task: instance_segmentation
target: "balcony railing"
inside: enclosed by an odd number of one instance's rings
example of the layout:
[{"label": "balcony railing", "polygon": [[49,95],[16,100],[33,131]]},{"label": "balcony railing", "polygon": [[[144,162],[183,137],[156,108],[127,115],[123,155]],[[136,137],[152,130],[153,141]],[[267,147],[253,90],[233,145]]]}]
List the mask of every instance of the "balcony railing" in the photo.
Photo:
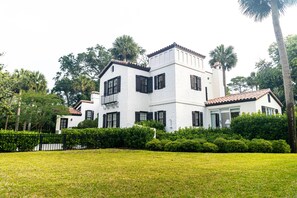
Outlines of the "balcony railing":
[{"label": "balcony railing", "polygon": [[101,105],[111,104],[113,103],[117,103],[118,101],[118,94],[112,94],[114,95],[105,96],[101,96]]}]

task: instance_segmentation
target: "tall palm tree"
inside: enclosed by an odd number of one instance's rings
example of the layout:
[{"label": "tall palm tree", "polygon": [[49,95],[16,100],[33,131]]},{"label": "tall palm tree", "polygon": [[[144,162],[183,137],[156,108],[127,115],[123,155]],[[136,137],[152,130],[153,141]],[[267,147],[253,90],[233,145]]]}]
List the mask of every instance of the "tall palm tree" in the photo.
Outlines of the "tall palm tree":
[{"label": "tall palm tree", "polygon": [[136,62],[139,55],[141,55],[145,53],[145,50],[136,43],[132,37],[127,35],[122,35],[124,36],[117,37],[113,44],[113,48],[110,49],[111,53],[115,59],[120,60],[134,62]]},{"label": "tall palm tree", "polygon": [[296,126],[294,110],[294,99],[292,82],[286,49],[279,20],[280,14],[283,14],[287,7],[297,3],[297,0],[238,0],[243,14],[248,16],[252,18],[256,21],[261,21],[267,17],[271,14],[272,15],[272,19],[274,31],[278,47],[280,58],[280,62],[282,66],[282,71],[284,86],[286,106],[286,111],[288,118],[288,125],[289,139],[292,152],[296,153],[297,151],[296,130]]},{"label": "tall palm tree", "polygon": [[213,66],[218,63],[222,66],[223,72],[223,82],[225,95],[227,94],[226,77],[226,70],[229,71],[234,67],[236,66],[237,60],[237,55],[238,54],[234,53],[234,49],[233,46],[228,46],[226,49],[225,47],[222,43],[221,45],[216,47],[215,49],[210,52],[210,54],[211,60],[210,58],[209,63],[212,67]]}]

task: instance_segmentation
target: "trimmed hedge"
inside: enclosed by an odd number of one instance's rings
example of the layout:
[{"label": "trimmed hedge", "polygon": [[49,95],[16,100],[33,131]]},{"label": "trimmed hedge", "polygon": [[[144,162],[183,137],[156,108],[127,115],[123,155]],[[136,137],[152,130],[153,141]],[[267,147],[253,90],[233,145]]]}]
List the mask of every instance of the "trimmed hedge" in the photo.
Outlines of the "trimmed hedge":
[{"label": "trimmed hedge", "polygon": [[273,151],[272,147],[272,143],[269,141],[262,139],[255,139],[251,140],[248,144],[249,152],[267,153],[271,153]]},{"label": "trimmed hedge", "polygon": [[38,145],[39,141],[39,134],[34,132],[23,132],[5,131],[0,131],[0,152],[14,152],[18,150],[19,151],[33,151],[34,148]]},{"label": "trimmed hedge", "polygon": [[277,140],[281,139],[288,140],[288,136],[287,117],[284,115],[272,115],[268,116],[264,114],[259,114],[254,113],[252,114],[243,114],[233,119],[232,118],[231,126],[231,130],[235,133],[240,134],[242,137],[250,140],[255,138],[260,139],[273,140]]},{"label": "trimmed hedge", "polygon": [[158,130],[157,133],[157,138],[161,140],[164,139],[172,140],[172,141],[180,139],[204,139],[209,142],[213,142],[216,138],[221,137],[227,139],[241,139],[242,137],[241,135],[233,133],[233,131],[229,128],[224,128],[220,129],[212,128],[204,129],[206,128],[184,128],[170,133]]},{"label": "trimmed hedge", "polygon": [[88,148],[92,149],[99,148],[120,148],[122,147],[134,149],[144,149],[147,142],[153,139],[154,132],[150,129],[145,127],[134,127],[130,128],[99,128],[77,129],[64,129],[61,134],[66,134],[66,141],[67,149],[71,149],[78,145]]}]

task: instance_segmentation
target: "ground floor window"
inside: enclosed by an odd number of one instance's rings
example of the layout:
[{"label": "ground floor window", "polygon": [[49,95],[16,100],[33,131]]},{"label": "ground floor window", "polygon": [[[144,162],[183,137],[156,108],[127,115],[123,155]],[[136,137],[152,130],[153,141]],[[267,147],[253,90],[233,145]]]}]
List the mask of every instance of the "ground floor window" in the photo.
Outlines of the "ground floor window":
[{"label": "ground floor window", "polygon": [[240,115],[240,108],[222,108],[224,109],[219,109],[211,111],[211,127],[215,128],[224,127],[229,127],[232,119]]},{"label": "ground floor window", "polygon": [[152,120],[153,118],[153,113],[151,112],[139,111],[141,112],[135,112],[135,122],[139,122],[148,120]]},{"label": "ground floor window", "polygon": [[68,128],[68,118],[61,118],[60,121],[60,130],[64,128]]},{"label": "ground floor window", "polygon": [[263,113],[267,115],[271,115],[278,114],[278,110],[270,107],[262,106],[261,107],[262,114]]},{"label": "ground floor window", "polygon": [[192,125],[195,126],[203,126],[203,113],[198,111],[193,111],[192,114]]},{"label": "ground floor window", "polygon": [[120,112],[111,112],[113,113],[108,113],[103,115],[103,128],[113,128],[120,127]]},{"label": "ground floor window", "polygon": [[155,112],[155,120],[159,121],[161,123],[165,126],[166,126],[166,111],[159,111]]}]

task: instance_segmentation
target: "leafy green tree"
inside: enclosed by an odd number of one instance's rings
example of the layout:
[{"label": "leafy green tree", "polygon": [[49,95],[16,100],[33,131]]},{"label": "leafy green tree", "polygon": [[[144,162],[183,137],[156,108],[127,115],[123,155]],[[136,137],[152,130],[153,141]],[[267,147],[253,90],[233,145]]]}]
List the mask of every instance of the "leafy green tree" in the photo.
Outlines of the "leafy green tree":
[{"label": "leafy green tree", "polygon": [[89,99],[91,92],[99,88],[99,75],[102,70],[108,63],[112,57],[110,52],[104,47],[100,45],[97,45],[94,47],[87,48],[86,52],[79,53],[76,55],[72,54],[72,53],[62,57],[59,59],[60,65],[60,71],[56,73],[55,81],[55,85],[52,92],[58,94],[62,98],[66,99],[67,106],[73,105],[81,99]]},{"label": "leafy green tree", "polygon": [[55,119],[56,115],[63,115],[68,114],[68,108],[63,105],[63,101],[55,94],[49,94],[42,92],[28,91],[23,94],[21,103],[22,113],[20,116],[20,120],[21,120],[23,124],[30,123],[27,130],[31,130],[42,131],[48,129],[54,129],[55,123]]},{"label": "leafy green tree", "polygon": [[218,46],[213,50],[210,53],[210,57],[209,64],[212,66],[216,66],[214,65],[219,64],[221,67],[222,65],[223,73],[223,81],[225,93],[225,95],[227,95],[226,76],[226,70],[229,71],[234,67],[236,66],[237,60],[237,55],[238,54],[234,53],[234,49],[233,46],[230,46],[226,47],[222,44],[223,45]]},{"label": "leafy green tree", "polygon": [[122,35],[124,36],[117,37],[113,43],[113,47],[110,49],[111,53],[112,54],[114,59],[126,61],[130,62],[134,62],[136,63],[139,56],[144,54],[145,53],[145,49],[144,49],[137,44],[132,37],[127,35]]},{"label": "leafy green tree", "polygon": [[255,90],[253,89],[258,90],[259,88],[259,83],[257,77],[256,72],[251,72],[250,76],[247,77],[246,80],[247,85],[249,88],[250,89],[253,91]]},{"label": "leafy green tree", "polygon": [[246,78],[242,76],[238,76],[236,77],[231,79],[231,83],[228,84],[228,85],[232,91],[235,91],[241,93],[247,90],[248,85],[247,84]]},{"label": "leafy green tree", "polygon": [[284,12],[287,7],[297,3],[297,0],[238,0],[243,14],[248,16],[252,18],[256,21],[261,21],[267,17],[271,14],[272,16],[273,26],[278,48],[280,58],[280,62],[282,66],[282,72],[284,84],[284,88],[286,104],[286,111],[288,118],[288,128],[290,144],[292,152],[296,153],[297,151],[296,120],[295,122],[294,106],[295,102],[294,99],[292,81],[287,53],[279,20],[280,14],[284,13]]}]

